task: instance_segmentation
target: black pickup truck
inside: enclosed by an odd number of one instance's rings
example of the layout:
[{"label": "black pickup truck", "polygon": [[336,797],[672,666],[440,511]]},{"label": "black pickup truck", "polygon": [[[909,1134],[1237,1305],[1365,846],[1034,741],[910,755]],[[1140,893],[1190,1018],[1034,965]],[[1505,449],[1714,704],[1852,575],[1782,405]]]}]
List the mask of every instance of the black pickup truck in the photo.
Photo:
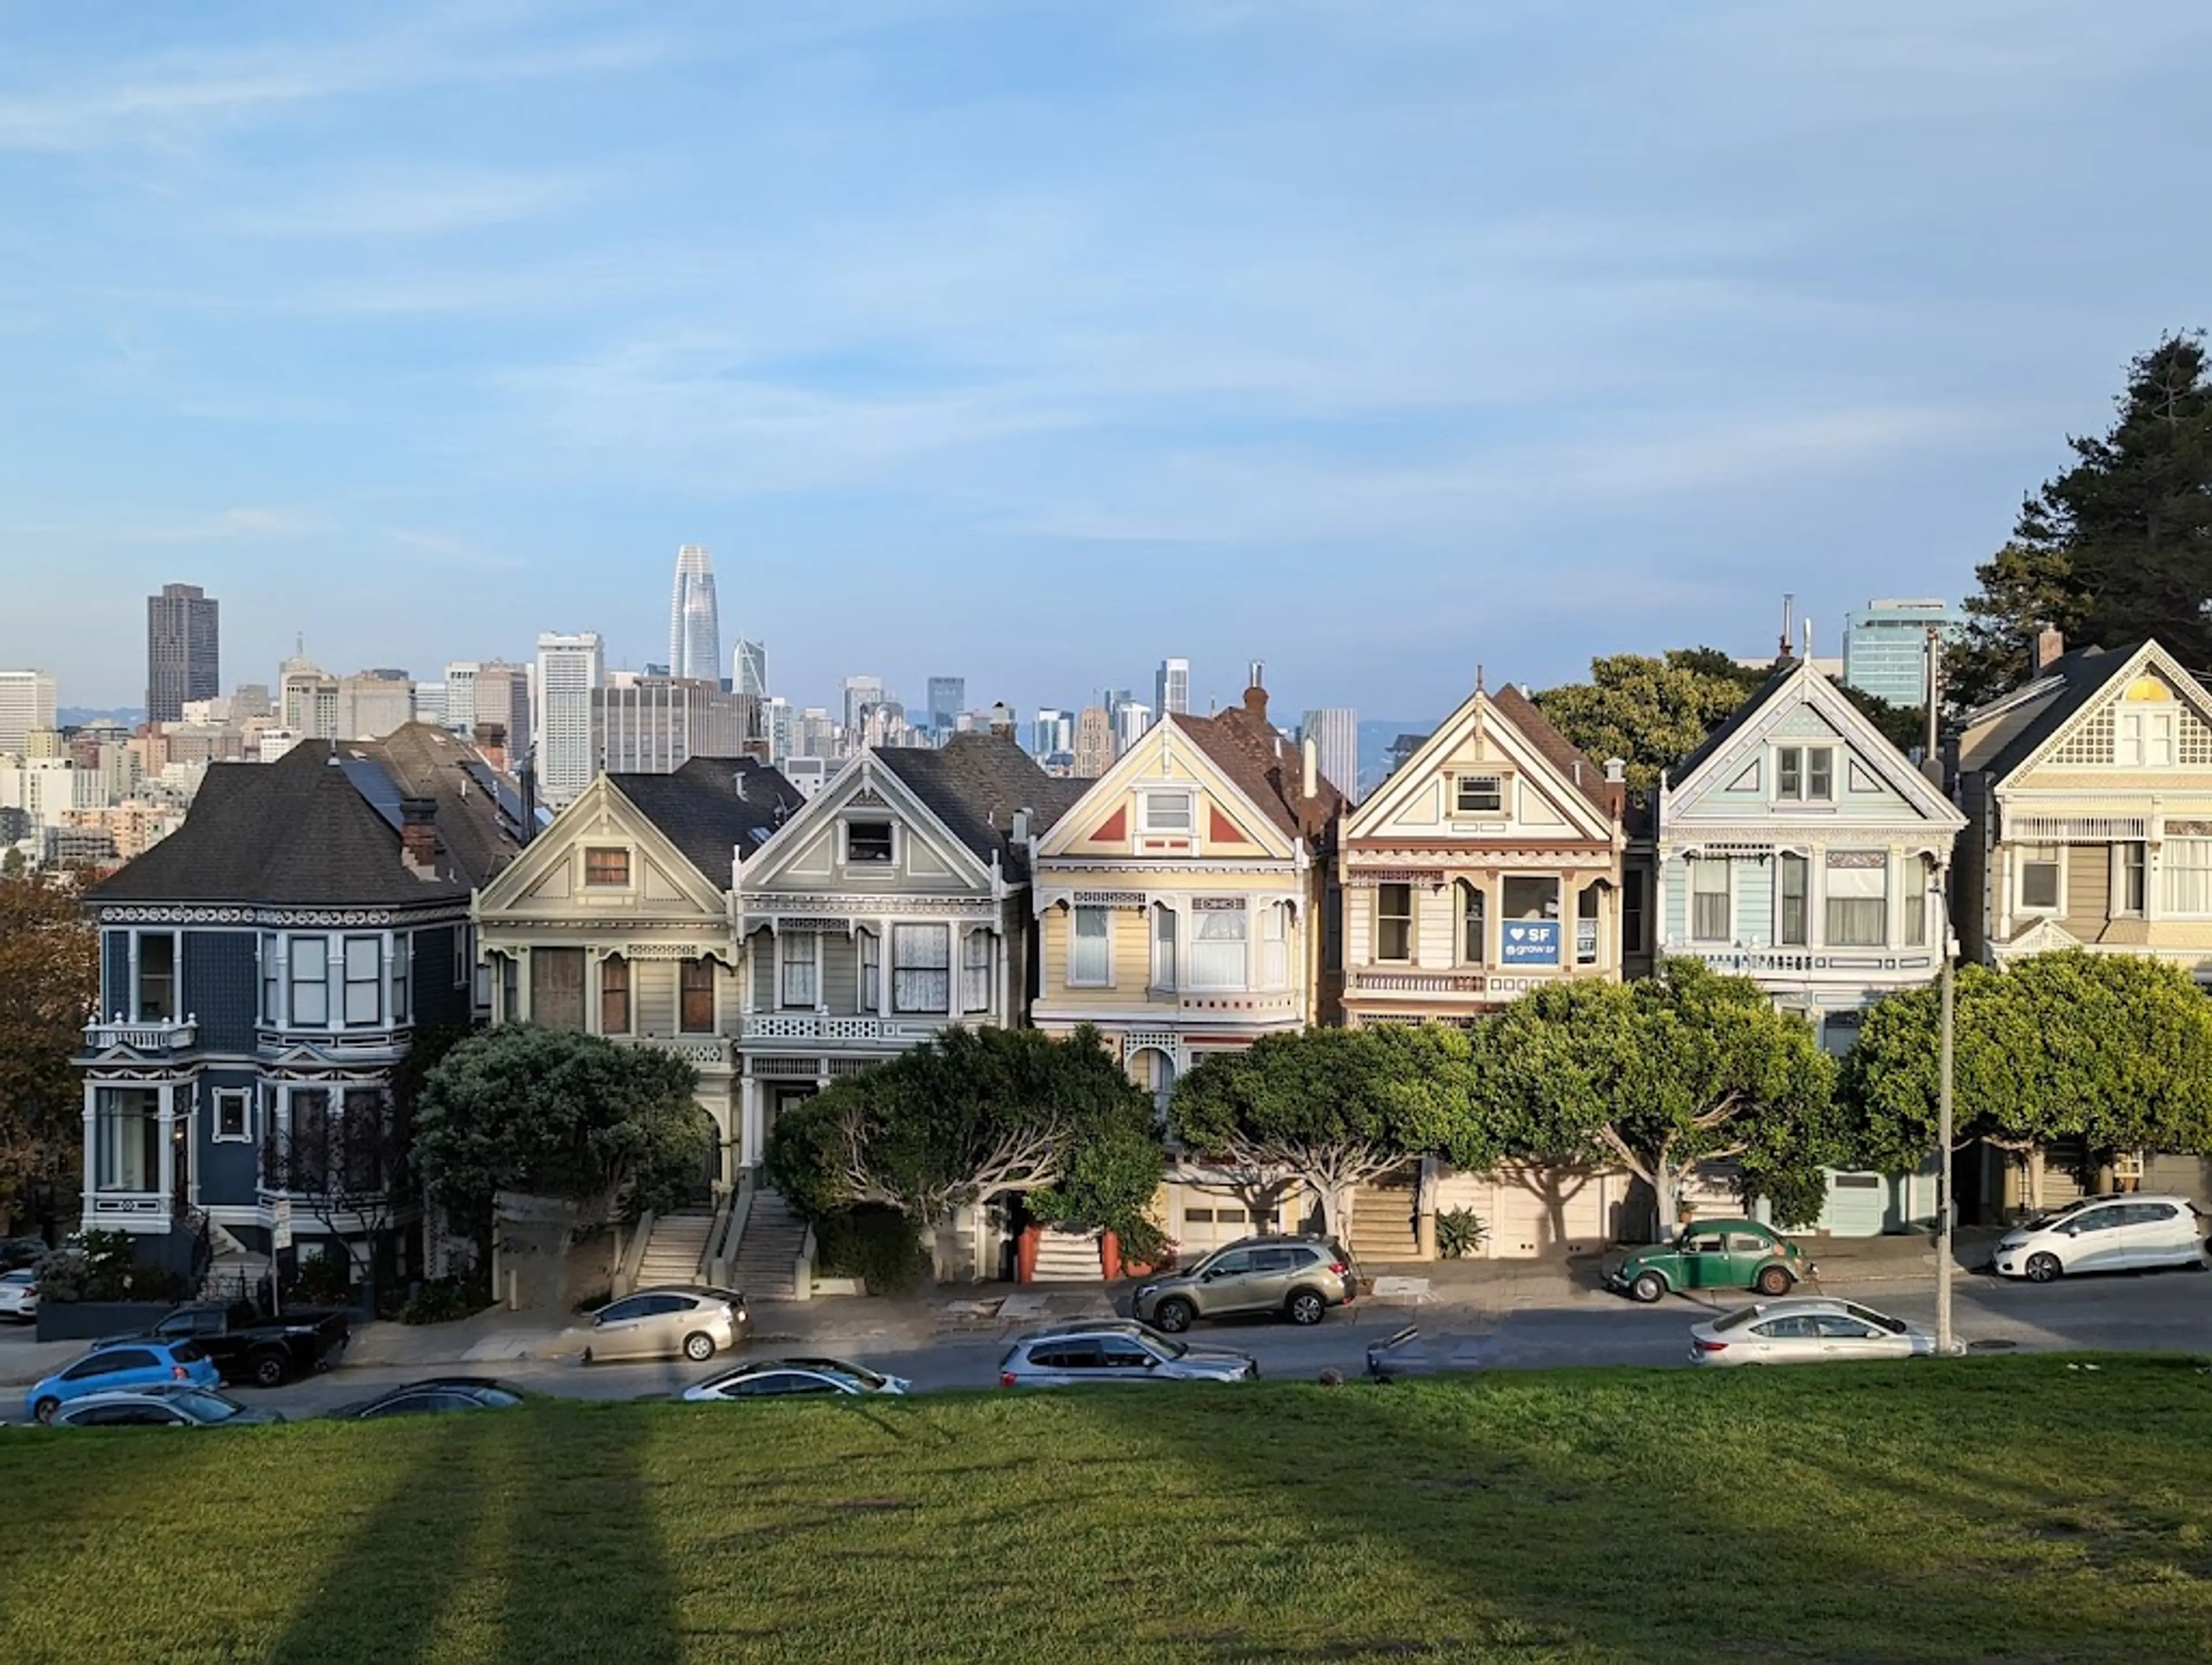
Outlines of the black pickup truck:
[{"label": "black pickup truck", "polygon": [[180,1306],[152,1325],[149,1335],[194,1340],[216,1365],[224,1381],[270,1388],[336,1364],[350,1340],[350,1323],[346,1312],[327,1310],[302,1310],[265,1319],[248,1303],[200,1303]]}]

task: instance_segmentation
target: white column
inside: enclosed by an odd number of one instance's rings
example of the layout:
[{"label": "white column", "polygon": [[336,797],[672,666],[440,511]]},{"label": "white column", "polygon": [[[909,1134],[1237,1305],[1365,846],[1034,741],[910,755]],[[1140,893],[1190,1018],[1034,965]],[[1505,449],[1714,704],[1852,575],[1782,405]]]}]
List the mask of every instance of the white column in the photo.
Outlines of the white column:
[{"label": "white column", "polygon": [[755,1078],[748,1075],[742,1078],[740,1087],[740,1158],[745,1167],[757,1166],[764,1158],[762,1096],[761,1083]]},{"label": "white column", "polygon": [[97,1136],[97,1097],[100,1087],[88,1079],[84,1085],[84,1102],[82,1114],[84,1151],[82,1218],[89,1222],[93,1218],[94,1200],[96,1189]]},{"label": "white column", "polygon": [[175,1084],[164,1081],[158,1089],[159,1097],[157,1156],[159,1194],[165,1199],[172,1194],[173,1182],[173,1139]]}]

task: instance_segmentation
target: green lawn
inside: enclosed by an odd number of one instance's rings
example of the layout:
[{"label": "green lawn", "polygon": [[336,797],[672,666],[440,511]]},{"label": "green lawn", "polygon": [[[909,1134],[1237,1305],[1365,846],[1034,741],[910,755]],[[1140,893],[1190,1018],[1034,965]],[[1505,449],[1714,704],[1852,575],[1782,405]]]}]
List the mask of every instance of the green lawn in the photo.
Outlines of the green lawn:
[{"label": "green lawn", "polygon": [[0,1442],[0,1659],[27,1662],[951,1660],[1729,1659],[2174,1661],[2212,1658],[2212,1382],[2184,1360],[2106,1358],[2094,1372],[2021,1358],[1798,1371],[1510,1373],[1415,1388],[1269,1386],[933,1397],[901,1403],[697,1407],[575,1405],[362,1426],[308,1424],[238,1433],[7,1430]]}]

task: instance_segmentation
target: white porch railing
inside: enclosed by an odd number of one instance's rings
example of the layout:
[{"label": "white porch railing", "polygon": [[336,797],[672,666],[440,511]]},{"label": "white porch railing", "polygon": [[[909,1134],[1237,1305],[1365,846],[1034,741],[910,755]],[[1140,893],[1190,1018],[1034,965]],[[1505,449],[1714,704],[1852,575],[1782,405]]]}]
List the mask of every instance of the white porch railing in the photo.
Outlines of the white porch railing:
[{"label": "white porch railing", "polygon": [[87,1047],[91,1051],[106,1051],[120,1046],[143,1054],[187,1050],[197,1044],[197,1019],[192,1016],[183,1019],[127,1022],[118,1018],[86,1024],[84,1031]]},{"label": "white porch railing", "polygon": [[952,1019],[887,1019],[876,1017],[803,1013],[749,1014],[741,1019],[741,1036],[746,1041],[802,1041],[829,1044],[885,1045],[924,1042],[948,1025]]},{"label": "white porch railing", "polygon": [[725,1037],[698,1035],[672,1036],[611,1037],[622,1044],[645,1048],[667,1053],[698,1067],[726,1069],[733,1067],[732,1042]]}]

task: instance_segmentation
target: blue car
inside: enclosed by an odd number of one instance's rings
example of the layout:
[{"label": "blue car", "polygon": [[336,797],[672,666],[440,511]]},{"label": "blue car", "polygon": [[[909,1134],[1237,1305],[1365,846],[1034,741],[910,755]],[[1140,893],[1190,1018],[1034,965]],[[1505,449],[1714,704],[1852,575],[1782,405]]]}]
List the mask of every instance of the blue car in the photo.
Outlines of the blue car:
[{"label": "blue car", "polygon": [[63,1370],[35,1384],[26,1396],[27,1409],[39,1423],[48,1423],[63,1403],[84,1395],[111,1389],[173,1383],[213,1388],[220,1382],[216,1367],[195,1341],[135,1338],[101,1342]]}]

